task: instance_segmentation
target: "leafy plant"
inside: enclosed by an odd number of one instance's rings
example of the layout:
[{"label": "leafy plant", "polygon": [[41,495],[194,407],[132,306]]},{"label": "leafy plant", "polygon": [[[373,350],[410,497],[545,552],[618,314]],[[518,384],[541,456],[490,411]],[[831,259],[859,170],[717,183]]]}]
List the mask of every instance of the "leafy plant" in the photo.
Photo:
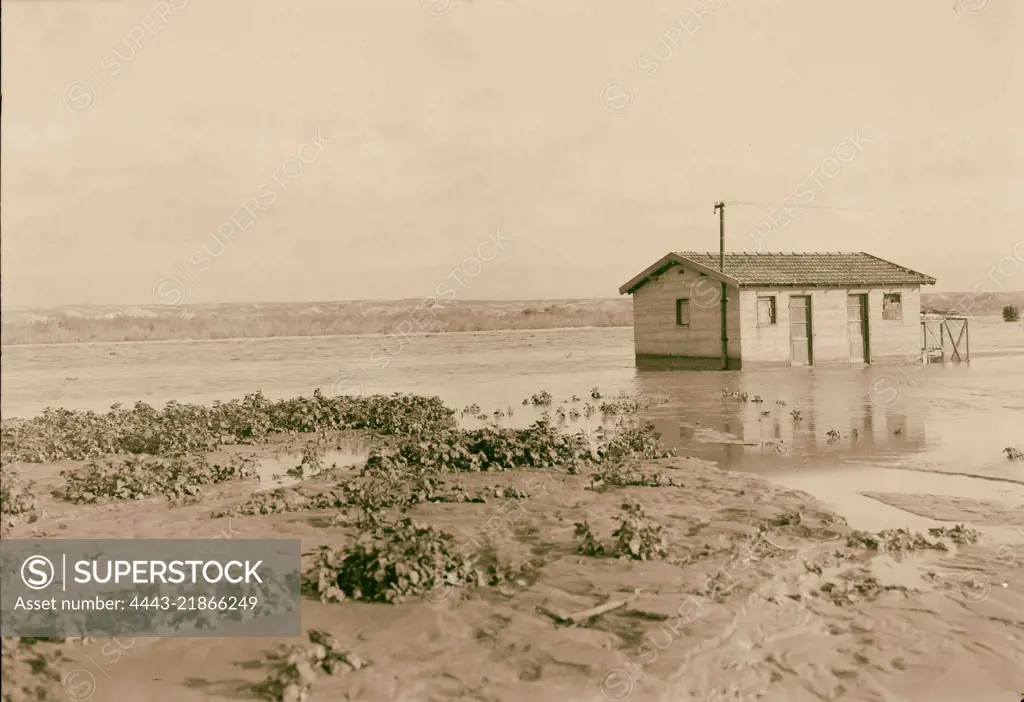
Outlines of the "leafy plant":
[{"label": "leafy plant", "polygon": [[325,454],[324,443],[323,439],[319,439],[308,442],[303,449],[299,465],[294,468],[287,471],[289,476],[302,480],[319,475],[325,468],[323,458]]},{"label": "leafy plant", "polygon": [[593,533],[588,523],[585,521],[576,523],[574,537],[582,541],[577,550],[580,554],[588,556],[599,556],[604,555],[604,547]]},{"label": "leafy plant", "polygon": [[631,396],[624,392],[620,392],[616,397],[601,403],[599,409],[602,414],[606,416],[629,415],[634,415],[656,404],[661,404],[668,401],[663,397],[654,398],[646,396]]},{"label": "leafy plant", "polygon": [[19,476],[5,470],[0,478],[0,519],[3,527],[13,526],[22,521],[33,522],[38,518],[40,513],[37,509],[37,501],[33,491],[34,483],[25,481]]},{"label": "leafy plant", "polygon": [[1002,317],[1005,322],[1016,322],[1020,320],[1019,309],[1015,306],[1011,305],[1007,305],[1002,308]]},{"label": "leafy plant", "polygon": [[368,474],[392,471],[403,473],[414,471],[433,473],[471,472],[501,470],[526,467],[541,468],[564,466],[572,469],[593,460],[590,444],[583,434],[566,434],[542,419],[525,429],[488,426],[473,430],[453,430],[437,433],[429,439],[397,441],[393,445],[375,448],[371,451],[364,470]]},{"label": "leafy plant", "polygon": [[1008,447],[1003,449],[1003,452],[1006,456],[1008,460],[1024,460],[1024,452],[1014,447]]},{"label": "leafy plant", "polygon": [[638,486],[647,487],[664,487],[677,486],[676,482],[659,472],[648,472],[641,469],[640,461],[635,455],[625,459],[621,458],[605,466],[591,476],[591,482],[590,489],[600,492],[612,487]]},{"label": "leafy plant", "polygon": [[958,544],[976,543],[980,534],[975,530],[959,525],[951,529],[943,527],[929,529],[929,533],[936,541],[931,541],[918,531],[913,533],[906,529],[898,529],[884,530],[876,534],[856,530],[847,537],[847,546],[858,547],[881,552],[896,552],[918,550],[938,550],[945,551],[949,549],[943,538]]},{"label": "leafy plant", "polygon": [[270,668],[270,673],[264,681],[254,687],[253,691],[258,698],[274,702],[303,702],[308,699],[319,674],[334,675],[351,670],[358,672],[365,664],[357,654],[343,649],[335,637],[320,629],[312,629],[307,634],[310,646],[280,646],[278,650],[268,655],[263,662],[264,666]]},{"label": "leafy plant", "polygon": [[312,396],[271,402],[258,392],[227,403],[216,402],[210,407],[170,402],[161,411],[139,401],[130,410],[115,404],[106,414],[49,408],[33,419],[7,419],[0,422],[0,458],[4,463],[94,459],[113,454],[140,454],[174,457],[211,451],[225,444],[257,443],[274,434],[307,433],[350,429],[372,431],[382,435],[423,436],[455,427],[454,411],[444,406],[439,398],[410,395],[341,396],[328,398],[317,389]]},{"label": "leafy plant", "polygon": [[675,456],[676,450],[662,446],[660,434],[649,421],[638,425],[625,421],[622,421],[610,430],[603,427],[599,430],[600,443],[597,449],[597,456],[604,461],[617,461],[629,456],[652,460]]},{"label": "leafy plant", "polygon": [[61,685],[62,679],[60,665],[67,659],[58,651],[44,651],[36,645],[42,640],[16,637],[4,637],[1,644],[2,657],[2,702],[37,702],[62,699],[64,692]]},{"label": "leafy plant", "polygon": [[547,390],[542,390],[538,393],[532,395],[529,401],[533,406],[546,406],[551,404],[553,397]]},{"label": "leafy plant", "polygon": [[91,504],[114,500],[138,500],[158,496],[165,496],[172,499],[200,496],[203,486],[238,480],[254,479],[260,477],[253,461],[236,457],[224,465],[210,463],[205,458],[181,458],[149,460],[131,457],[121,462],[91,463],[82,470],[65,470],[60,473],[66,483],[56,494],[65,501],[80,504]]},{"label": "leafy plant", "polygon": [[611,535],[617,540],[613,546],[612,554],[620,558],[629,558],[637,560],[653,560],[664,558],[668,553],[667,542],[662,526],[655,523],[645,514],[639,504],[626,502],[622,505],[620,514],[617,518],[619,526]]},{"label": "leafy plant", "polygon": [[232,509],[219,512],[212,514],[214,518],[234,516],[254,516],[292,512],[321,508],[327,507],[318,503],[317,498],[322,496],[313,497],[306,493],[300,488],[287,487],[258,492],[252,495],[240,505]]},{"label": "leafy plant", "polygon": [[826,582],[819,588],[819,592],[837,606],[844,606],[853,605],[862,600],[871,600],[879,596],[882,592],[891,590],[906,591],[906,587],[895,585],[883,585],[865,568],[855,568],[840,575],[836,580]]},{"label": "leafy plant", "polygon": [[381,523],[362,533],[355,545],[341,553],[322,545],[312,568],[304,576],[304,589],[324,601],[339,601],[347,597],[359,600],[390,602],[400,602],[410,596],[422,595],[439,587],[475,586],[484,582],[484,575],[475,567],[476,555],[458,553],[458,543],[452,534],[404,518],[394,523]]}]

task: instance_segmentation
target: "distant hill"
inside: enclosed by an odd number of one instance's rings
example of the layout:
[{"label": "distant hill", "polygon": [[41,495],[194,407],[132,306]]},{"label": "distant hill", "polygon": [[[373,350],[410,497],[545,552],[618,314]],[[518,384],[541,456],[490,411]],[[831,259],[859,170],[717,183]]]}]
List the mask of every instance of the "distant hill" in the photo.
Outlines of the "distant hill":
[{"label": "distant hill", "polygon": [[[180,307],[140,306],[68,306],[50,309],[4,310],[1,337],[4,345],[98,341],[143,341],[185,339],[263,338],[272,337],[403,333],[433,333],[569,327],[620,327],[632,325],[632,305],[629,296],[615,299],[495,301],[452,300],[428,309],[421,300],[324,302],[308,303],[247,303],[191,304]],[[1004,305],[1012,304],[1024,311],[1024,291],[991,294],[949,293],[923,293],[922,304],[925,310],[979,316],[999,316]]]},{"label": "distant hill", "polygon": [[1005,292],[985,293],[922,293],[922,307],[932,311],[963,315],[968,314],[975,316],[994,316],[1001,315],[1003,307],[1007,305],[1014,305],[1024,313],[1024,291],[1009,291]]},{"label": "distant hill", "polygon": [[55,309],[12,310],[3,312],[2,339],[4,345],[98,341],[149,341],[179,339],[210,339],[405,333],[436,333],[572,327],[616,327],[632,325],[632,307],[629,299],[492,301],[446,300],[429,304],[417,300],[296,303],[251,303],[191,304],[179,307],[141,306],[68,306]]}]

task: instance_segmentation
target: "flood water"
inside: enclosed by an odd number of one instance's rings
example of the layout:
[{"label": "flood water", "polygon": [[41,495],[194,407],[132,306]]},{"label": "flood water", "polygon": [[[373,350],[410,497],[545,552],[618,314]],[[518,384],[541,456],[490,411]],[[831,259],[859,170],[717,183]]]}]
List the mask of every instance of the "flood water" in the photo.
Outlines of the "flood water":
[{"label": "flood water", "polygon": [[[328,394],[405,392],[438,396],[456,410],[475,402],[488,414],[511,407],[514,413],[501,424],[523,426],[539,418],[540,410],[520,403],[542,389],[555,396],[550,410],[583,406],[595,385],[606,399],[620,392],[647,396],[659,402],[643,413],[681,453],[715,461],[729,469],[763,473],[779,483],[809,492],[841,509],[851,522],[870,512],[875,521],[886,514],[905,525],[907,513],[855,495],[859,491],[930,493],[1005,500],[1024,506],[1024,462],[1007,460],[1001,451],[1009,445],[1024,449],[1024,344],[988,356],[978,340],[970,364],[912,364],[738,372],[645,371],[635,368],[631,328],[441,334],[412,337],[401,347],[396,340],[377,337],[305,338],[6,347],[2,355],[2,416],[32,416],[47,406],[103,411],[115,403],[209,402],[237,398],[260,389],[272,399],[310,394],[317,386]],[[568,428],[594,429],[600,416],[564,422]],[[747,393],[746,402],[724,394]]]}]

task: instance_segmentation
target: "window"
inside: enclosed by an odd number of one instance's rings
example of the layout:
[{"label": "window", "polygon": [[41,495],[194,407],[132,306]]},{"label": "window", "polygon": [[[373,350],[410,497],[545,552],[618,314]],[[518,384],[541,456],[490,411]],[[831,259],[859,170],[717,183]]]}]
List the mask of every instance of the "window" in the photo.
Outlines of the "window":
[{"label": "window", "polygon": [[690,323],[689,303],[689,299],[676,299],[676,322],[677,326],[688,327]]},{"label": "window", "polygon": [[760,326],[776,325],[776,298],[772,296],[770,297],[759,297],[757,300],[757,325]]},{"label": "window", "polygon": [[883,297],[882,316],[883,320],[896,321],[902,320],[902,316],[901,293],[885,293]]}]

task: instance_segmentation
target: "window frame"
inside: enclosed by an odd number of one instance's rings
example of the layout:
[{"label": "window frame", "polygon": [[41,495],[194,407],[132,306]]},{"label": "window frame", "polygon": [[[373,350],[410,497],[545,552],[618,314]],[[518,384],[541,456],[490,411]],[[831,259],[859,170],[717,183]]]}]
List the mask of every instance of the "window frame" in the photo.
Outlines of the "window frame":
[{"label": "window frame", "polygon": [[[777,299],[777,295],[759,295],[756,299],[756,326],[761,327],[776,326],[778,322],[777,315],[778,310]],[[762,323],[760,310],[762,301],[769,303],[770,311],[770,321]]]},{"label": "window frame", "polygon": [[[902,292],[885,292],[882,296],[882,320],[886,322],[903,322],[902,296]],[[895,298],[895,302],[898,313],[896,316],[892,316],[893,305],[892,298]]]},{"label": "window frame", "polygon": [[[676,326],[683,328],[690,328],[690,311],[689,298],[677,298],[675,302],[675,312]],[[682,316],[683,303],[685,303],[686,314],[684,323]]]}]

